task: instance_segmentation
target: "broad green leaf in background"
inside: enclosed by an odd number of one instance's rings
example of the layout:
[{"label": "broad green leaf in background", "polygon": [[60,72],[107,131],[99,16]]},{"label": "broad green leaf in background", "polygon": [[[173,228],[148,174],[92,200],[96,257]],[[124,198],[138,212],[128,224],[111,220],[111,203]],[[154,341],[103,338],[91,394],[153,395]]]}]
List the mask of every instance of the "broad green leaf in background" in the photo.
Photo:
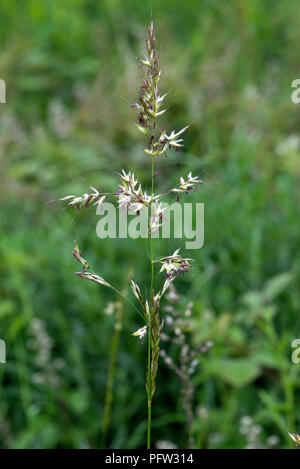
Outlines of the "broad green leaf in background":
[{"label": "broad green leaf in background", "polygon": [[250,359],[242,358],[226,358],[216,361],[211,364],[211,370],[214,375],[223,380],[229,384],[235,387],[239,388],[247,385],[254,381],[260,374],[260,368],[256,362]]}]

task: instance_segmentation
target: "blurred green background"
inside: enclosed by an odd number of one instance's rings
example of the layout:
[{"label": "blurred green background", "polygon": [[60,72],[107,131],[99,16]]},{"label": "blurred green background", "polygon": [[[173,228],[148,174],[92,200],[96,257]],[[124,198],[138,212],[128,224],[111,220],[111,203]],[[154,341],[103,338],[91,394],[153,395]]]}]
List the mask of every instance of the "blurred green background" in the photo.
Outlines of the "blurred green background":
[{"label": "blurred green background", "polygon": [[[93,210],[79,213],[54,200],[71,193],[82,194],[92,185],[104,191],[114,191],[118,183],[117,170],[132,170],[149,185],[150,163],[141,151],[142,141],[134,126],[136,115],[129,105],[135,101],[140,80],[137,57],[143,56],[145,34],[153,9],[162,73],[161,89],[168,91],[168,111],[162,120],[169,131],[190,124],[183,151],[162,160],[155,183],[162,191],[192,170],[206,181],[188,201],[205,202],[205,244],[202,249],[183,253],[195,258],[193,272],[175,282],[180,298],[177,308],[182,312],[191,300],[194,304],[187,334],[192,347],[213,340],[214,346],[199,358],[200,362],[192,378],[195,388],[193,431],[197,448],[293,447],[286,431],[300,431],[299,365],[291,362],[291,342],[300,336],[300,288],[299,186],[300,170],[299,105],[291,103],[291,81],[300,76],[300,5],[298,1],[185,0],[143,2],[136,0],[30,0],[19,2],[13,0],[0,3],[0,77],[7,83],[7,104],[0,104],[0,191],[1,207],[0,244],[1,264],[0,336],[7,344],[7,363],[0,366],[0,446],[4,448],[144,448],[146,431],[145,359],[147,347],[130,334],[141,326],[138,315],[125,304],[117,359],[111,420],[105,438],[102,431],[105,394],[116,316],[105,313],[108,303],[115,300],[111,292],[72,274],[78,268],[72,256],[74,238],[95,271],[110,282],[126,289],[129,267],[138,285],[147,290],[149,261],[143,240],[98,240],[95,230],[98,219]],[[187,447],[187,437],[180,385],[176,375],[161,362],[153,408],[153,445]],[[171,239],[160,242],[156,255],[167,255],[185,242]],[[173,348],[167,352],[176,360],[179,351]]]}]

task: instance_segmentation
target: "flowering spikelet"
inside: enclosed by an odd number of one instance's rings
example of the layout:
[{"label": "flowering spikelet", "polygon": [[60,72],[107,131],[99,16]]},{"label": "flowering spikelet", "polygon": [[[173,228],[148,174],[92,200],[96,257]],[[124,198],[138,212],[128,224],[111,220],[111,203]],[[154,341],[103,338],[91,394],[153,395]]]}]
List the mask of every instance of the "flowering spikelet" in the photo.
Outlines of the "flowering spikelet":
[{"label": "flowering spikelet", "polygon": [[166,151],[171,148],[178,149],[183,147],[183,139],[176,138],[181,134],[186,131],[189,126],[186,126],[178,132],[172,131],[169,137],[166,132],[167,131],[163,131],[159,138],[157,142],[150,141],[149,148],[144,149],[144,152],[153,158],[154,157],[159,156],[163,154],[166,155]]},{"label": "flowering spikelet", "polygon": [[160,350],[160,345],[161,335],[163,327],[163,321],[160,320],[160,296],[158,293],[155,297],[152,291],[152,303],[153,307],[152,312],[151,335],[150,339],[151,341],[151,368],[147,370],[146,383],[146,387],[147,393],[150,399],[147,404],[150,405],[155,391],[155,383],[158,367],[159,358]]},{"label": "flowering spikelet", "polygon": [[179,254],[179,248],[170,256],[164,257],[158,259],[152,262],[163,264],[159,272],[166,270],[166,278],[172,278],[176,276],[180,273],[190,272],[189,271],[192,267],[189,261],[194,260],[190,258],[182,258]]},{"label": "flowering spikelet", "polygon": [[137,299],[141,302],[143,302],[143,300],[139,286],[132,280],[131,281],[131,287],[133,292]]},{"label": "flowering spikelet", "polygon": [[143,191],[141,185],[137,179],[135,179],[134,173],[129,172],[127,175],[123,169],[122,172],[119,176],[122,184],[119,185],[119,191],[115,195],[119,197],[119,207],[128,207],[132,213],[138,212],[144,207],[149,207],[153,201],[154,202],[159,199],[160,196],[153,196],[147,195],[147,193]]},{"label": "flowering spikelet", "polygon": [[82,257],[78,245],[75,240],[75,247],[73,251],[72,252],[75,259],[83,265],[83,270],[79,272],[75,272],[76,275],[83,279],[87,279],[105,286],[111,288],[113,287],[101,277],[93,273],[85,271],[87,270],[85,269],[90,267],[89,266],[85,259]]},{"label": "flowering spikelet", "polygon": [[101,277],[95,274],[89,272],[83,271],[79,271],[81,272],[75,272],[76,275],[83,279],[87,279],[105,286],[111,288],[112,288],[110,284],[107,282]]},{"label": "flowering spikelet", "polygon": [[139,287],[132,279],[130,283],[131,284],[131,288],[133,292],[133,293],[140,303],[142,307],[144,313],[144,317],[146,321],[149,321],[150,313],[149,304],[147,300],[145,302],[144,300]]},{"label": "flowering spikelet", "polygon": [[147,325],[144,326],[140,328],[131,335],[136,336],[142,341],[145,336],[147,332]]},{"label": "flowering spikelet", "polygon": [[148,131],[148,128],[151,128],[151,122],[156,118],[163,114],[166,110],[161,110],[161,106],[166,95],[160,96],[158,86],[160,80],[161,72],[159,69],[159,64],[155,48],[155,34],[154,27],[152,22],[149,27],[148,31],[149,35],[146,41],[147,54],[144,59],[140,61],[140,66],[145,66],[147,69],[147,76],[144,78],[140,88],[138,103],[135,103],[132,107],[137,109],[138,113],[138,121],[137,128],[146,135]]},{"label": "flowering spikelet", "polygon": [[171,133],[169,137],[164,130],[160,138],[160,140],[164,140],[163,139],[167,141],[170,147],[179,148],[183,146],[182,141],[183,143],[183,139],[182,138],[178,139],[179,136],[187,130],[189,126],[186,126],[176,133],[174,130]]},{"label": "flowering spikelet", "polygon": [[76,260],[80,262],[83,266],[83,270],[86,270],[84,269],[89,268],[89,266],[87,262],[81,255],[81,253],[78,246],[77,242],[75,240],[75,246],[72,252]]},{"label": "flowering spikelet", "polygon": [[288,432],[288,434],[292,440],[296,443],[297,446],[300,445],[300,435],[295,433],[292,433]]},{"label": "flowering spikelet", "polygon": [[152,234],[159,230],[163,223],[163,213],[166,209],[167,208],[163,208],[161,203],[160,203],[155,200],[152,204],[151,207],[151,214],[149,226],[149,234]]},{"label": "flowering spikelet", "polygon": [[166,112],[166,109],[160,109],[167,94],[160,95],[159,88],[159,84],[161,76],[161,72],[159,68],[159,62],[156,54],[155,45],[155,34],[153,22],[151,22],[148,32],[148,37],[146,41],[146,45],[147,53],[144,59],[140,60],[140,66],[146,67],[147,72],[142,82],[140,89],[138,102],[131,106],[137,109],[138,113],[138,122],[137,127],[139,131],[146,135],[151,131],[151,135],[148,143],[148,147],[144,148],[144,152],[153,158],[163,154],[167,157],[166,152],[169,148],[180,149],[183,145],[183,139],[178,138],[188,127],[187,125],[177,133],[173,130],[169,136],[164,129],[160,136],[156,141],[152,132],[155,130],[157,118]]},{"label": "flowering spikelet", "polygon": [[187,193],[196,188],[199,183],[203,183],[203,181],[198,178],[198,176],[193,177],[191,171],[188,175],[186,180],[182,177],[180,177],[180,184],[170,191],[172,191],[173,192],[182,193]]},{"label": "flowering spikelet", "polygon": [[99,206],[104,202],[105,198],[105,196],[101,195],[94,187],[90,186],[91,190],[92,188],[92,193],[86,193],[82,196],[78,196],[72,195],[66,196],[60,199],[62,201],[68,201],[70,202],[66,205],[71,205],[75,207],[79,210],[82,208],[87,209],[92,203],[92,206]]},{"label": "flowering spikelet", "polygon": [[163,287],[160,293],[160,297],[162,297],[171,285],[173,280],[174,280],[175,276],[171,277],[172,276],[168,276],[165,280]]}]

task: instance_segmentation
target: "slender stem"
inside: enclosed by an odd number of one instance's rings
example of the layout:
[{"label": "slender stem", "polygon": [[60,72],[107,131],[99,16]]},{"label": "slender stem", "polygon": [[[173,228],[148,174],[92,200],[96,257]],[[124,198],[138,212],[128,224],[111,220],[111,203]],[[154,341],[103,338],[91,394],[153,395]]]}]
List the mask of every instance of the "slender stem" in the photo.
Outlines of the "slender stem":
[{"label": "slender stem", "polygon": [[[150,235],[151,267],[151,290],[150,288],[151,303],[148,332],[148,378],[151,383],[151,334],[153,306],[153,300],[152,302],[153,295],[154,273],[154,266],[153,262],[154,258],[154,241],[150,230]],[[148,385],[148,417],[147,440],[147,449],[150,449],[151,443],[151,408],[152,404],[151,393],[151,389]],[[152,159],[152,182],[151,197],[153,196],[154,188],[154,162]],[[150,213],[150,218],[152,215]]]},{"label": "slender stem", "polygon": [[152,402],[148,403],[148,424],[147,441],[147,449],[150,449],[151,445],[151,403]]},{"label": "slender stem", "polygon": [[[151,394],[150,396],[151,390],[149,384],[148,385],[148,400],[147,404],[148,408],[148,417],[147,438],[147,449],[150,449],[151,441]],[[149,317],[149,321],[148,342],[148,383],[152,382],[151,381],[151,320]]]}]

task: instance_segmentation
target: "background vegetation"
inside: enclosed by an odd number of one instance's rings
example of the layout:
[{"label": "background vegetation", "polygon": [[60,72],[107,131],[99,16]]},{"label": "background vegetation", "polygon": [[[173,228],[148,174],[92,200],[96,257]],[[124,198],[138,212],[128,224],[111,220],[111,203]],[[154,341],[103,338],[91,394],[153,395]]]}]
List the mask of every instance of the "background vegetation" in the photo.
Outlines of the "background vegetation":
[{"label": "background vegetation", "polygon": [[[135,100],[139,79],[136,57],[142,56],[150,9],[149,2],[112,0],[29,0],[21,3],[13,0],[0,3],[0,77],[7,82],[7,104],[0,105],[0,224],[0,336],[7,344],[7,363],[0,366],[0,446],[7,448],[137,448],[145,446],[146,423],[144,379],[145,348],[130,334],[140,326],[138,316],[126,306],[118,354],[111,421],[105,442],[102,432],[104,401],[115,316],[104,313],[109,301],[113,300],[111,292],[73,276],[76,266],[71,254],[74,238],[96,271],[110,282],[126,287],[129,265],[141,287],[147,284],[143,241],[97,239],[95,231],[97,219],[93,211],[81,214],[50,201],[71,193],[84,193],[90,184],[105,190],[115,190],[118,170],[134,168],[138,176],[149,179],[149,161],[141,153],[139,136],[134,127],[135,113],[128,107]],[[162,187],[173,184],[180,175],[192,170],[206,181],[191,200],[205,202],[205,246],[200,250],[187,253],[196,259],[193,272],[177,282],[182,312],[189,301],[195,302],[189,325],[191,343],[196,346],[210,339],[215,345],[202,357],[193,379],[195,387],[194,434],[198,448],[293,447],[286,431],[300,431],[299,365],[291,363],[291,341],[300,337],[300,289],[299,186],[300,170],[299,107],[291,102],[291,81],[300,76],[299,2],[230,0],[223,2],[208,0],[165,1],[151,0],[163,73],[162,88],[168,89],[168,129],[192,125],[185,137],[185,150],[162,161],[156,183]],[[182,449],[188,445],[178,379],[161,361],[153,410],[153,442],[160,447],[164,439]],[[175,239],[161,242],[161,255],[179,246]],[[176,349],[169,351],[176,358]]]}]

